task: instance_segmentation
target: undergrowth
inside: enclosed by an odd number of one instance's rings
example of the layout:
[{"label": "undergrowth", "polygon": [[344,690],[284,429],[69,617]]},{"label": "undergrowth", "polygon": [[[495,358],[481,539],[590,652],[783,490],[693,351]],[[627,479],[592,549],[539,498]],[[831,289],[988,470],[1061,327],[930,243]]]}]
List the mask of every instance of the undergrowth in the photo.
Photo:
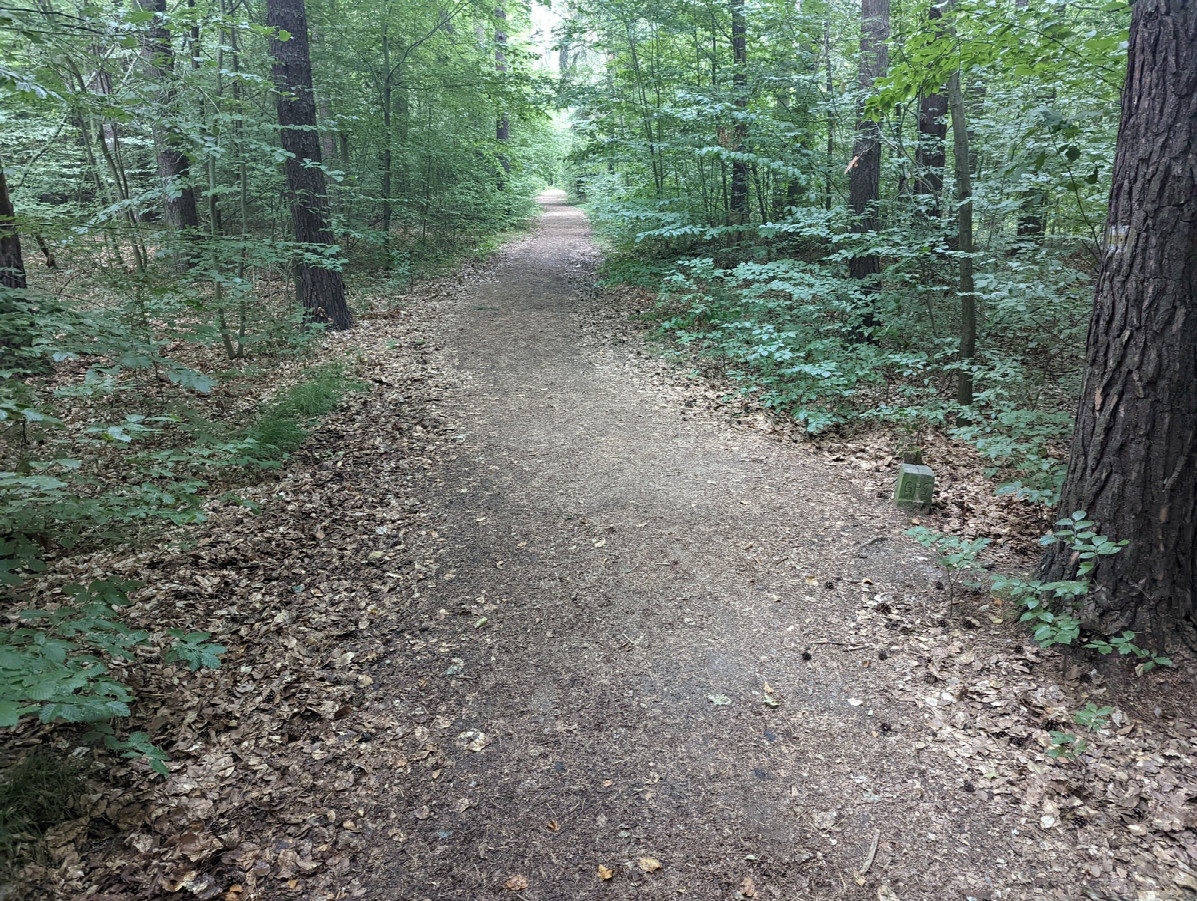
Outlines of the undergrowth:
[{"label": "undergrowth", "polygon": [[31,860],[37,860],[43,851],[41,843],[50,829],[70,819],[74,813],[82,786],[81,770],[77,761],[43,751],[34,751],[0,771],[0,879],[11,876],[19,866]]},{"label": "undergrowth", "polygon": [[[207,420],[197,413],[126,416],[121,426],[106,429],[108,445],[101,478],[94,465],[86,469],[56,455],[80,439],[61,421],[34,420],[46,430],[35,446],[43,460],[27,460],[0,477],[0,519],[4,524],[0,551],[5,565],[0,578],[8,587],[5,609],[9,625],[0,632],[0,727],[15,727],[27,716],[46,722],[92,723],[91,739],[125,756],[145,759],[154,770],[165,773],[165,758],[144,733],[123,731],[119,721],[131,715],[134,693],[113,670],[112,662],[131,663],[156,650],[165,662],[192,669],[218,667],[223,649],[208,633],[167,627],[156,633],[128,628],[119,614],[138,585],[124,580],[100,578],[81,584],[68,583],[35,605],[25,583],[46,569],[49,560],[66,549],[125,542],[158,524],[202,522],[206,500],[216,488],[234,489],[281,465],[306,439],[314,421],[337,406],[346,392],[361,389],[339,363],[311,366],[299,381],[264,404],[247,425],[234,426]],[[129,493],[128,484],[140,485],[140,491]]]},{"label": "undergrowth", "polygon": [[[674,261],[617,252],[604,270],[607,282],[659,288],[658,301],[641,315],[658,338],[677,348],[717,362],[743,393],[779,417],[799,423],[812,436],[878,422],[910,436],[935,431],[972,445],[989,464],[986,475],[999,481],[997,492],[1048,505],[1056,503],[1064,475],[1063,452],[1071,423],[1067,394],[1046,387],[1047,379],[1032,356],[1015,357],[1002,347],[982,348],[969,367],[979,388],[972,404],[964,408],[950,398],[958,369],[954,337],[910,328],[908,307],[912,300],[903,290],[869,291],[843,276],[838,258],[809,262],[792,258],[719,263],[711,256]],[[914,257],[894,264],[887,275],[898,284],[911,282],[924,260]]]}]

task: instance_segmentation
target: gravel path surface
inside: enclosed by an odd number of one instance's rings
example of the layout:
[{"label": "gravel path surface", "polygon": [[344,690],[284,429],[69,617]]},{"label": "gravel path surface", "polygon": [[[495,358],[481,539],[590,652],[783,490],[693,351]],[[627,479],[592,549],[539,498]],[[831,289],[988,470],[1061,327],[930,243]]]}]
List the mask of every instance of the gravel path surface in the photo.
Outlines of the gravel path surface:
[{"label": "gravel path surface", "polygon": [[1063,844],[1047,841],[1009,800],[979,787],[976,763],[937,750],[923,709],[895,698],[896,683],[909,684],[916,665],[900,645],[943,615],[934,572],[901,533],[909,522],[886,501],[866,496],[804,448],[749,431],[696,404],[637,349],[595,328],[590,287],[597,258],[583,213],[547,193],[539,229],[507,248],[478,284],[447,305],[434,344],[463,383],[447,404],[459,445],[427,510],[444,550],[409,611],[402,645],[435,652],[427,664],[393,662],[383,678],[421,686],[407,695],[411,710],[449,757],[441,769],[402,786],[404,832],[377,873],[360,876],[372,895],[396,899],[573,898],[1007,898],[1068,896],[1077,878]]}]

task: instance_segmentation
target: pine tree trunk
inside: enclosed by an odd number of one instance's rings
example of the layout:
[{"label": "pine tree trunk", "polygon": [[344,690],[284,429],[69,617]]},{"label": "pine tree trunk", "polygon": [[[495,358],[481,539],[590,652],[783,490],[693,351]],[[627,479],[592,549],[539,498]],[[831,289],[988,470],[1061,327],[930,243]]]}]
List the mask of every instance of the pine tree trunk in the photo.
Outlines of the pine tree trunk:
[{"label": "pine tree trunk", "polygon": [[[849,176],[850,205],[853,213],[852,233],[862,234],[879,229],[878,205],[880,196],[881,136],[880,123],[864,118],[864,95],[871,90],[875,81],[886,74],[888,66],[888,42],[890,31],[890,0],[862,0],[862,26],[858,78],[861,97],[858,102],[856,138]],[[849,270],[851,278],[864,279],[881,273],[880,260],[876,254],[865,254],[849,259]]]},{"label": "pine tree trunk", "polygon": [[170,35],[163,21],[166,11],[166,0],[141,0],[141,8],[156,14],[145,34],[142,50],[148,76],[160,85],[158,103],[164,116],[156,117],[153,127],[153,135],[158,173],[164,185],[164,211],[167,224],[173,229],[179,231],[199,228],[198,208],[195,193],[189,182],[190,160],[162,119],[173,114],[177,93],[174,86],[174,54]]},{"label": "pine tree trunk", "polygon": [[329,253],[329,264],[336,264],[336,248],[328,220],[328,198],[318,133],[304,0],[267,0],[267,26],[289,32],[289,40],[271,39],[272,76],[277,95],[277,109],[282,147],[288,154],[285,171],[295,241],[310,245],[295,265],[299,299],[310,317],[338,329],[348,328],[352,323],[340,270],[327,265],[317,265],[308,258],[320,253]]},{"label": "pine tree trunk", "polygon": [[[1168,632],[1193,629],[1197,602],[1197,216],[1197,4],[1189,0],[1137,0],[1133,7],[1128,60],[1107,227],[1107,242],[1088,339],[1087,364],[1060,513],[1086,510],[1102,535],[1131,542],[1118,554],[1101,557],[1091,577],[1095,589],[1086,612],[1088,623],[1108,632],[1123,628],[1148,629],[1158,647]],[[1076,568],[1069,550],[1054,544],[1043,558],[1043,574],[1050,579],[1070,576]]]},{"label": "pine tree trunk", "polygon": [[[732,127],[733,151],[738,154],[746,153],[747,124],[742,118],[748,107],[746,25],[744,0],[732,0],[731,11],[731,26],[733,61],[733,103],[740,116]],[[748,222],[748,164],[739,158],[732,161],[731,181],[729,197],[729,210],[731,222],[738,225]]]}]

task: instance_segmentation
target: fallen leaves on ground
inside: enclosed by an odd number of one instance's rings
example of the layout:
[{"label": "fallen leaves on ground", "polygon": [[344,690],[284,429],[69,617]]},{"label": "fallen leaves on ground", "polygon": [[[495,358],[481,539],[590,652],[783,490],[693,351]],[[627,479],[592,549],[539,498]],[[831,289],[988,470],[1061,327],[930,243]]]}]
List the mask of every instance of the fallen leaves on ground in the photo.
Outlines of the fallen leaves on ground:
[{"label": "fallen leaves on ground", "polygon": [[[131,627],[158,633],[169,626],[211,632],[228,650],[220,669],[196,672],[147,658],[135,670],[139,701],[129,727],[146,731],[170,756],[170,776],[156,779],[142,762],[95,759],[78,802],[79,817],[58,828],[47,859],[27,866],[18,877],[31,896],[66,899],[156,897],[168,891],[192,899],[352,895],[365,857],[405,838],[404,820],[430,817],[427,806],[409,811],[375,805],[395,781],[437,778],[445,762],[439,730],[420,723],[375,686],[384,649],[399,641],[413,659],[436,654],[429,641],[395,636],[395,618],[425,582],[443,579],[437,555],[439,539],[424,523],[423,499],[453,426],[438,406],[447,378],[420,348],[431,307],[420,315],[401,309],[349,335],[330,336],[321,357],[352,360],[349,374],[370,386],[327,416],[283,470],[238,494],[261,512],[219,498],[210,502],[208,523],[139,547],[113,548],[61,560],[38,588],[50,595],[64,582],[116,576],[143,584],[123,616]],[[4,754],[39,745],[68,755],[79,741],[74,727],[29,723],[5,737]],[[431,304],[462,289],[446,280],[423,288]]]},{"label": "fallen leaves on ground", "polygon": [[506,880],[504,884],[505,888],[513,892],[518,892],[526,890],[529,886],[529,882],[526,876],[520,875],[514,875]]}]

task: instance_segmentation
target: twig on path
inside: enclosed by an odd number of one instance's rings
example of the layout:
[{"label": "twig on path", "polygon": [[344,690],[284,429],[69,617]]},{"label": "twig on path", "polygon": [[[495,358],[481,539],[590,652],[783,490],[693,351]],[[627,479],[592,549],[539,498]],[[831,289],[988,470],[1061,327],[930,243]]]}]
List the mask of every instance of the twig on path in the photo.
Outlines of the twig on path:
[{"label": "twig on path", "polygon": [[811,642],[812,645],[825,644],[835,645],[845,652],[862,650],[868,646],[862,645],[851,645],[845,642],[828,639],[822,639]]},{"label": "twig on path", "polygon": [[864,876],[870,868],[874,860],[878,847],[880,832],[878,828],[874,833],[869,850],[863,863],[858,873],[860,877]]}]

